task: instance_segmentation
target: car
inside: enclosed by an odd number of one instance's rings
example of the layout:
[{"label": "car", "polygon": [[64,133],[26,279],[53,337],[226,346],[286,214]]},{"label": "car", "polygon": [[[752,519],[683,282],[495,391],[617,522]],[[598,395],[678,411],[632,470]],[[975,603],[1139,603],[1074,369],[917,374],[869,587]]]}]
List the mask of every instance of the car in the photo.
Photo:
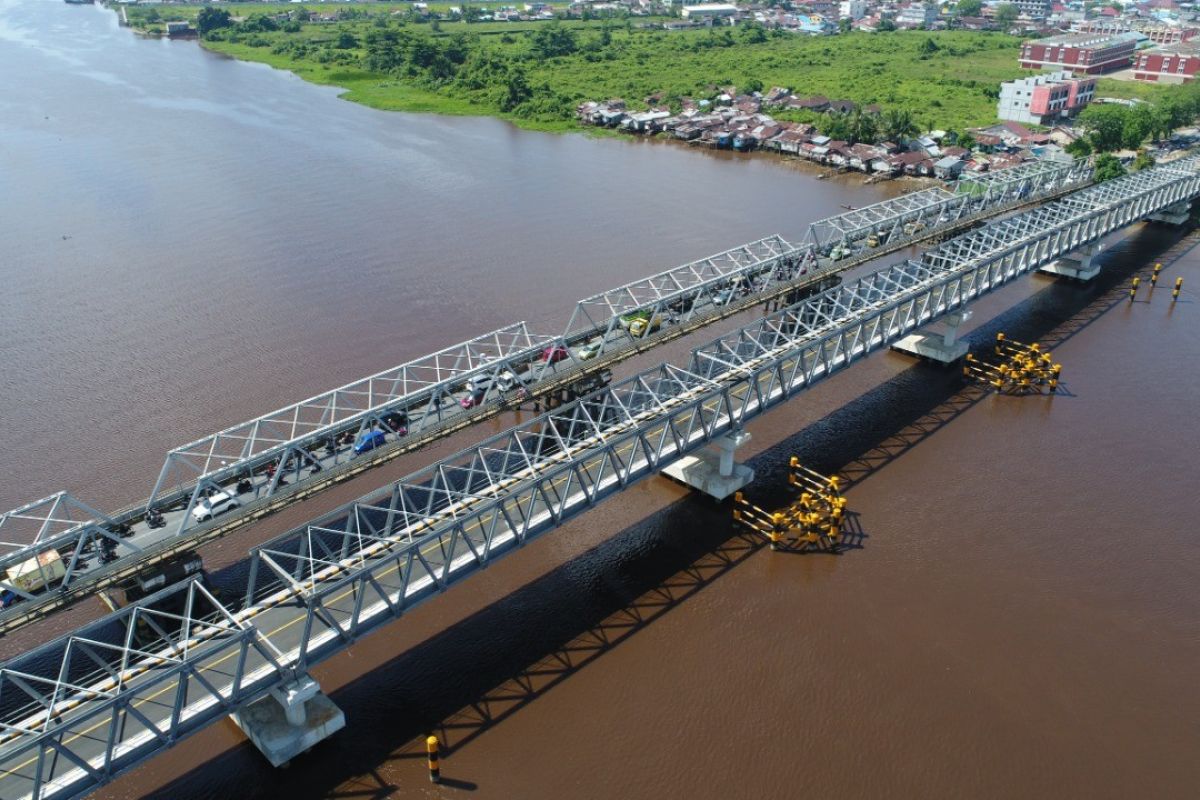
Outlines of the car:
[{"label": "car", "polygon": [[602,341],[596,341],[584,345],[576,350],[576,359],[582,361],[589,360],[598,356],[601,351],[602,345]]},{"label": "car", "polygon": [[516,377],[511,371],[505,370],[497,376],[487,373],[477,375],[469,379],[466,384],[467,391],[471,394],[485,393],[495,381],[501,391],[507,391],[515,385],[517,381]]},{"label": "car", "polygon": [[232,496],[224,491],[218,491],[208,497],[199,501],[193,509],[191,513],[197,522],[205,522],[239,507],[240,505]]},{"label": "car", "polygon": [[559,345],[555,345],[547,347],[543,350],[541,358],[542,361],[553,364],[563,360],[569,358],[570,354],[566,347]]},{"label": "car", "polygon": [[736,297],[736,290],[731,287],[726,287],[715,293],[712,299],[713,306],[724,306],[731,302]]},{"label": "car", "polygon": [[386,443],[386,433],[378,429],[374,429],[360,434],[355,443],[353,449],[354,455],[359,455],[381,446]]},{"label": "car", "polygon": [[459,400],[459,405],[464,409],[469,409],[478,406],[483,402],[486,392],[484,391],[480,391],[478,392],[470,393]]}]

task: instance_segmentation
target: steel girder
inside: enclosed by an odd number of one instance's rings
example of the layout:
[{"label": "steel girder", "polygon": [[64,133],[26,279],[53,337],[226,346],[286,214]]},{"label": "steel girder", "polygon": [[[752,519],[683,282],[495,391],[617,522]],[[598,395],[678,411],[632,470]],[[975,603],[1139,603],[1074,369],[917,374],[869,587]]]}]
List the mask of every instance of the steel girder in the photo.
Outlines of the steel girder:
[{"label": "steel girder", "polygon": [[[310,458],[311,450],[329,437],[350,431],[356,435],[375,426],[392,431],[385,418],[397,408],[406,411],[415,426],[428,417],[439,419],[452,391],[470,377],[510,369],[517,361],[529,361],[554,342],[554,337],[533,334],[522,321],[329,391],[173,449],[168,455],[146,505],[153,505],[164,491],[206,483],[213,487],[232,477],[271,462],[300,463]],[[280,468],[264,489],[271,494],[285,470]]]},{"label": "steel girder", "polygon": [[[771,267],[780,257],[797,255],[793,246],[777,234],[738,247],[652,275],[581,300],[576,305],[563,336],[566,341],[576,341],[581,334],[590,335],[602,330],[605,340],[618,330],[621,317],[637,311],[656,311],[669,313],[668,304],[683,298],[694,297],[706,288],[751,277]],[[685,304],[681,303],[677,306],[681,311]]]},{"label": "steel girder", "polygon": [[[110,617],[0,667],[0,792],[44,799],[78,795],[295,675],[493,560],[789,398],[813,383],[1022,274],[1200,191],[1199,159],[1191,159],[1094,187],[1083,200],[1057,204],[1014,218],[1001,236],[981,231],[791,306],[695,349],[687,369],[664,363],[466,449],[254,550],[244,601],[237,610],[222,606],[193,583]],[[156,605],[186,592],[183,611],[163,612]],[[1024,226],[1053,219],[1061,227],[1050,230]]]},{"label": "steel girder", "polygon": [[952,191],[935,188],[900,196],[810,224],[805,243],[824,256],[836,245],[849,245],[876,234],[881,244],[894,242],[919,232],[908,227],[919,224],[925,228],[942,226],[959,221],[993,207],[1017,201],[1024,201],[1090,180],[1091,167],[1086,161],[1066,162],[1037,161],[957,181]]}]

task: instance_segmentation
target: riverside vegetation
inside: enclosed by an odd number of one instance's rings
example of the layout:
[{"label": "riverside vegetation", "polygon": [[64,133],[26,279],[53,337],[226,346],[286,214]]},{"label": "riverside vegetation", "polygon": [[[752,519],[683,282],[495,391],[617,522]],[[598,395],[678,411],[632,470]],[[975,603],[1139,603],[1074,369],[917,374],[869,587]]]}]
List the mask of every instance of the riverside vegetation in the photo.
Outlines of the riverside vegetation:
[{"label": "riverside vegetation", "polygon": [[[153,31],[171,18],[196,22],[205,47],[240,59],[266,63],[315,82],[346,88],[346,99],[387,110],[501,116],[523,127],[545,130],[575,130],[574,108],[582,100],[622,96],[634,105],[653,93],[677,110],[681,97],[710,98],[730,84],[744,92],[784,85],[803,95],[819,94],[907,113],[922,129],[965,127],[993,123],[999,82],[1025,74],[1017,65],[1018,37],[973,31],[852,33],[831,37],[807,37],[746,24],[733,27],[669,31],[653,20],[626,18],[523,23],[418,22],[409,5],[276,6],[280,13],[266,14],[254,6],[226,6],[234,12],[196,6],[128,7],[131,25]],[[1100,94],[1155,96],[1162,88],[1103,81]],[[336,10],[339,21],[319,24],[297,18]],[[778,112],[778,118],[822,123],[803,112]]]}]

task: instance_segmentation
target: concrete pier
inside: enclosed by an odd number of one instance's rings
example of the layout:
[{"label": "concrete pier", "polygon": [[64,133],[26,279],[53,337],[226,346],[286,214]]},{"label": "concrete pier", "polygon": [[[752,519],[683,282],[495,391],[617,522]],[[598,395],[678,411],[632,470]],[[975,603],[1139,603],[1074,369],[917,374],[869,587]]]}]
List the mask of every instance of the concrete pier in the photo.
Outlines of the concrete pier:
[{"label": "concrete pier", "polygon": [[714,439],[705,450],[694,456],[685,456],[663,470],[663,474],[720,501],[727,498],[753,481],[755,471],[746,465],[735,463],[733,458],[735,449],[751,440],[750,433],[743,431],[737,431]]},{"label": "concrete pier", "polygon": [[345,715],[320,689],[319,684],[310,677],[305,676],[294,682],[280,687],[232,715],[232,719],[274,767],[280,767],[344,727]]},{"label": "concrete pier", "polygon": [[1060,276],[1083,282],[1090,281],[1100,272],[1100,265],[1094,260],[1103,248],[1098,244],[1092,244],[1078,250],[1076,256],[1064,257],[1056,260],[1038,270],[1042,273]]},{"label": "concrete pier", "polygon": [[1165,223],[1175,225],[1181,225],[1187,222],[1190,214],[1190,201],[1181,201],[1147,217],[1151,221]]},{"label": "concrete pier", "polygon": [[969,310],[963,309],[945,316],[942,320],[946,327],[944,333],[914,333],[902,338],[892,345],[892,349],[922,358],[946,364],[950,364],[965,356],[969,348],[968,343],[957,340],[960,325],[972,316]]}]

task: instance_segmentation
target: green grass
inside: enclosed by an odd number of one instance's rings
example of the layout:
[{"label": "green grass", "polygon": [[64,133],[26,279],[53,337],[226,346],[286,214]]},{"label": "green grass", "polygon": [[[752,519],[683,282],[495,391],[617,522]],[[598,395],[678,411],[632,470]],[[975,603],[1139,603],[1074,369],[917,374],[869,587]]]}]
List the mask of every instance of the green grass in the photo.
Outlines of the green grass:
[{"label": "green grass", "polygon": [[[533,35],[548,23],[441,23],[437,32],[428,24],[407,24],[399,29],[425,36],[446,47],[455,35],[467,34],[471,53],[492,55],[503,65],[486,76],[487,85],[467,88],[454,79],[435,81],[420,69],[397,69],[394,74],[372,73],[365,68],[365,37],[379,25],[370,18],[330,24],[310,24],[293,33],[234,34],[237,41],[206,41],[203,46],[235,57],[293,71],[311,82],[344,87],[346,99],[385,110],[500,116],[526,128],[557,131],[577,129],[569,110],[582,100],[621,97],[637,108],[646,95],[663,91],[669,98],[713,96],[718,86],[761,81],[765,88],[781,84],[798,93],[910,111],[921,128],[957,129],[994,123],[999,82],[1028,74],[1017,65],[1018,38],[994,33],[917,31],[816,37],[776,34],[751,44],[745,30],[640,30],[643,19],[561,23],[575,32],[580,48],[570,55],[540,60],[531,54]],[[542,102],[506,115],[498,109],[509,70],[520,68]],[[1099,87],[1099,95],[1154,98],[1168,89],[1105,79]],[[235,16],[278,13],[294,5],[223,4]],[[373,3],[356,7],[386,18],[389,29],[401,25],[389,12],[409,4]],[[162,17],[194,18],[200,6],[159,6]],[[340,50],[334,45],[344,31],[359,39],[359,48]],[[305,7],[324,13],[340,10],[344,5],[317,4]],[[609,25],[612,42],[600,47],[600,26]],[[293,50],[300,43],[308,51],[297,58]]]}]

